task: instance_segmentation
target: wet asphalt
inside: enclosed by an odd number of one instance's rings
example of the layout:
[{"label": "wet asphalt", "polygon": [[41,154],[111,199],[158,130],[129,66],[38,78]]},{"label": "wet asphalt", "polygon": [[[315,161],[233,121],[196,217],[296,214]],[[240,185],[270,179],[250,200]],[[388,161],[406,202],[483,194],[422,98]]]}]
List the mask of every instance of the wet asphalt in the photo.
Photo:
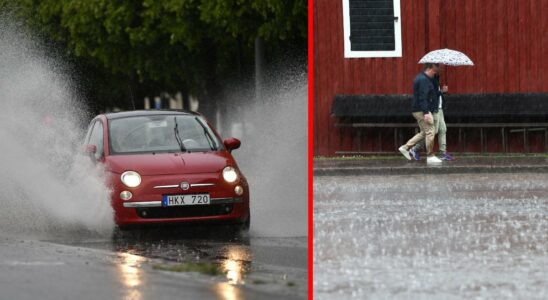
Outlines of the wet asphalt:
[{"label": "wet asphalt", "polygon": [[540,173],[548,173],[548,156],[542,154],[538,155],[499,155],[483,155],[479,156],[461,155],[456,155],[455,161],[446,161],[439,165],[427,165],[424,157],[419,161],[405,159],[402,155],[395,156],[352,158],[320,159],[314,160],[314,176],[379,175],[402,175],[425,174],[455,174],[478,173],[523,173],[527,172]]},{"label": "wet asphalt", "polygon": [[479,157],[475,158],[461,158],[438,167],[429,167],[423,162],[410,162],[398,158],[373,160],[353,159],[315,161],[314,178],[314,299],[548,299],[548,293],[548,165],[545,157],[515,157],[511,158]]},{"label": "wet asphalt", "polygon": [[[239,233],[220,225],[205,228],[197,227],[140,229],[127,232],[116,231],[109,237],[95,236],[87,232],[63,232],[35,237],[24,237],[0,233],[0,299],[241,299],[305,299],[307,295],[307,237],[263,237],[245,233]],[[180,266],[187,263],[205,266],[214,266],[220,271],[215,275],[186,271],[168,271],[160,269]]]}]

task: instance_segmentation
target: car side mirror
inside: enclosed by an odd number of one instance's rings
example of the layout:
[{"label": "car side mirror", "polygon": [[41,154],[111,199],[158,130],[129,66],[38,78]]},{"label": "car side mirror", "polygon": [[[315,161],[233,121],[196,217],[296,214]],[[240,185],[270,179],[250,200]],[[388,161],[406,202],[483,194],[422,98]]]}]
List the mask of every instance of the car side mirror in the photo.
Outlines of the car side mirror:
[{"label": "car side mirror", "polygon": [[97,148],[96,145],[89,144],[84,147],[84,152],[87,154],[92,155],[93,153],[93,155],[97,152]]},{"label": "car side mirror", "polygon": [[228,138],[223,141],[223,143],[229,152],[230,152],[233,150],[238,149],[241,145],[241,141],[235,138]]}]

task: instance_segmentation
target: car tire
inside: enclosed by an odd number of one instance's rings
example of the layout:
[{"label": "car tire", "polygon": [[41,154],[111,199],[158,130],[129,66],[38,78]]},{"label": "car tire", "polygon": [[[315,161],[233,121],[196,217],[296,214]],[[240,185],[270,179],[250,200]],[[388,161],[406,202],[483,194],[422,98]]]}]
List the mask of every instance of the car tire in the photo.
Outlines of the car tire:
[{"label": "car tire", "polygon": [[112,232],[111,238],[115,240],[127,238],[128,232],[128,228],[123,227],[119,226],[115,226]]},{"label": "car tire", "polygon": [[242,223],[239,226],[240,231],[244,232],[248,232],[250,228],[250,225],[251,215],[249,212],[247,219]]}]

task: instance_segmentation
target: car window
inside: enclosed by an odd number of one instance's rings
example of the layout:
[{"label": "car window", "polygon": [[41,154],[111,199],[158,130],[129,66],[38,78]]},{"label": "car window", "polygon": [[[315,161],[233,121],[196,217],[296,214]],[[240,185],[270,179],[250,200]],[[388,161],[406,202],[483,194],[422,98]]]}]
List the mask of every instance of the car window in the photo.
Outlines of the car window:
[{"label": "car window", "polygon": [[103,134],[103,126],[101,121],[96,121],[94,125],[93,126],[89,139],[88,144],[95,145],[97,149],[96,153],[95,154],[95,158],[98,159],[102,157],[103,155],[103,144],[104,139]]},{"label": "car window", "polygon": [[173,116],[160,115],[158,116],[140,116],[115,119],[109,121],[109,133],[111,154],[135,153],[158,152],[180,152],[181,148],[177,139],[178,137],[185,151],[214,151],[222,149],[222,144],[205,121],[196,116],[191,115],[187,116]]}]

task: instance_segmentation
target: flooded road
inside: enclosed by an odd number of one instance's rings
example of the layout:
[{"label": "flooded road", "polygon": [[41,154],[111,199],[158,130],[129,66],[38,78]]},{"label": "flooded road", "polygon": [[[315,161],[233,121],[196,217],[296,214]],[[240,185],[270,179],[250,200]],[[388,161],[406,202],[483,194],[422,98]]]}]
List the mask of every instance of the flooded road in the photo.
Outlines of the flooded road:
[{"label": "flooded road", "polygon": [[530,174],[472,174],[385,176],[317,176],[314,180],[314,220],[315,224],[314,247],[314,297],[318,299],[548,299],[548,174]]},{"label": "flooded road", "polygon": [[25,238],[0,235],[0,285],[2,292],[0,298],[13,299],[178,299],[307,299],[307,237],[278,238],[251,236],[234,232],[223,227],[206,229],[190,227],[181,229],[163,228],[117,233],[111,238],[93,236],[85,233],[61,233],[44,238]]}]

